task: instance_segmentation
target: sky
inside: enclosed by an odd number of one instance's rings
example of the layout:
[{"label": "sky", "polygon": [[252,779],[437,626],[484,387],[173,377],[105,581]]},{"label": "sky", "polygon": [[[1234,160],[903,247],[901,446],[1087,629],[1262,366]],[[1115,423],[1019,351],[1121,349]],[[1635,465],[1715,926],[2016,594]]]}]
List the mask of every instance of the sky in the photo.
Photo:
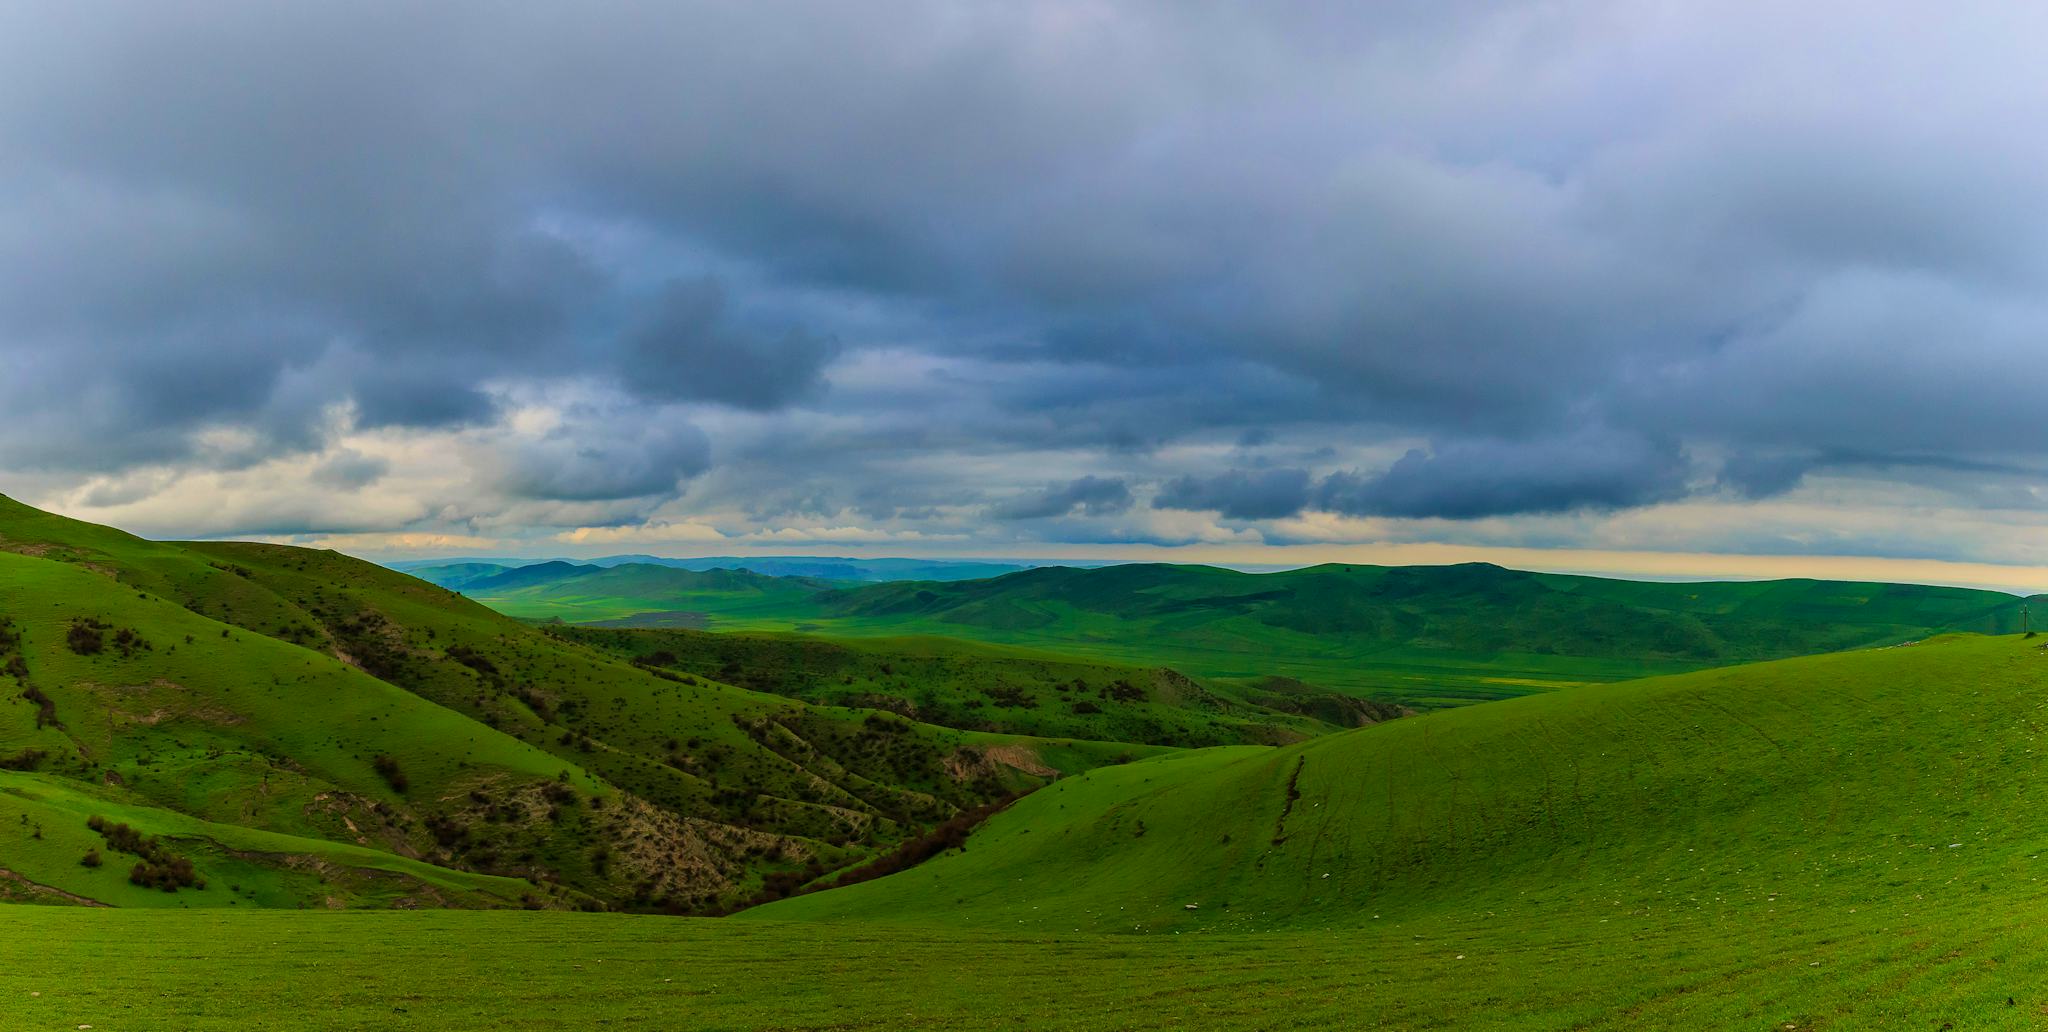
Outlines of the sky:
[{"label": "sky", "polygon": [[2048,169],[2048,9],[2009,3],[1498,2],[664,2],[198,3],[0,4],[0,493],[155,537],[257,537],[395,559],[435,555],[798,554],[1128,558],[1255,563],[1493,559],[1524,567],[1667,575],[1831,574],[2047,589]]}]

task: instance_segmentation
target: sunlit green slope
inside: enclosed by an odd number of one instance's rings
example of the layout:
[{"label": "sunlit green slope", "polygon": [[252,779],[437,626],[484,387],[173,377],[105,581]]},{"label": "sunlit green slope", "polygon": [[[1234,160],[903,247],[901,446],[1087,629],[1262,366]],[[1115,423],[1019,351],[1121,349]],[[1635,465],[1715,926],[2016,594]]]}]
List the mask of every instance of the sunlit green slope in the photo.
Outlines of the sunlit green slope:
[{"label": "sunlit green slope", "polygon": [[[1139,746],[945,729],[867,710],[814,706],[697,677],[647,669],[501,616],[439,587],[331,552],[249,544],[166,545],[0,501],[0,766],[66,780],[88,795],[146,811],[134,825],[150,835],[177,817],[380,851],[522,890],[498,901],[715,912],[869,856],[960,812],[1056,776],[1151,751]],[[33,825],[0,826],[0,867],[30,887],[70,885],[76,863],[16,844]],[[227,860],[217,837],[183,832],[165,854],[192,860],[205,875]],[[364,886],[330,893],[343,905],[394,901],[404,894]],[[283,855],[259,861],[275,868],[322,864]],[[440,902],[487,902],[473,892]],[[299,900],[289,892],[252,901]]]},{"label": "sunlit green slope", "polygon": [[1743,921],[1899,919],[1938,900],[2000,914],[2027,907],[2048,916],[2048,827],[2037,819],[2048,780],[2048,652],[2025,639],[1956,636],[1909,647],[1816,657],[1569,691],[1411,718],[1281,749],[1207,750],[1090,773],[1039,792],[993,820],[961,851],[906,873],[765,908],[758,918],[852,918],[1022,930],[1231,931],[1341,927],[1469,914],[1593,933],[1602,922],[1655,914]]}]

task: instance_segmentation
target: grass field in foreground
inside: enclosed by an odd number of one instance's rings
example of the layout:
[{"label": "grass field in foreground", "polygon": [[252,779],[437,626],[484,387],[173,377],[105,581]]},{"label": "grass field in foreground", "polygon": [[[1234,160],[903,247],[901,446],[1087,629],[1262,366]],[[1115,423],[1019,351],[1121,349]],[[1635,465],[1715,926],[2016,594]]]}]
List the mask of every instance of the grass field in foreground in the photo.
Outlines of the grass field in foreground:
[{"label": "grass field in foreground", "polygon": [[1479,914],[1347,932],[1157,936],[963,934],[932,929],[520,912],[160,912],[0,906],[0,1010],[6,1029],[123,1032],[382,1029],[445,1032],[610,1028],[719,1030],[1456,1028],[1461,1029],[2038,1029],[2048,1013],[2048,926],[2030,914],[1932,908],[1908,919],[1837,911],[1786,911],[1770,921],[1699,916],[1621,917],[1572,929],[1520,927]]},{"label": "grass field in foreground", "polygon": [[2048,835],[2036,818],[2048,712],[2048,653],[2038,640],[1957,636],[1906,648],[1817,657],[1558,693],[1410,718],[1283,748],[1237,747],[1170,754],[1061,780],[995,817],[960,850],[898,875],[711,920],[515,912],[159,912],[0,907],[0,997],[7,1028],[124,1030],[689,1028],[694,1029],[1864,1029],[2021,1029],[2048,1023]]}]

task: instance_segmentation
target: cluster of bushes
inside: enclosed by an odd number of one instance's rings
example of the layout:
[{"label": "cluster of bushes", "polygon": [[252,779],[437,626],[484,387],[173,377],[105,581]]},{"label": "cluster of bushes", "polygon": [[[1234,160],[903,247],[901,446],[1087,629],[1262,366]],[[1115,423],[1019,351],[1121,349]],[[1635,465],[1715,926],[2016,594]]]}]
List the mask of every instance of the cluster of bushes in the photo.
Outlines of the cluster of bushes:
[{"label": "cluster of bushes", "polygon": [[952,849],[963,848],[971,832],[980,824],[1009,806],[1023,795],[1017,794],[960,812],[923,834],[900,843],[888,853],[860,866],[844,870],[829,882],[805,890],[805,886],[819,877],[815,861],[801,872],[778,872],[767,877],[762,895],[754,902],[763,903],[801,892],[848,886],[903,871]]},{"label": "cluster of bushes", "polygon": [[535,716],[544,722],[553,722],[556,715],[554,708],[549,699],[532,688],[523,686],[517,691],[517,698],[531,710]]},{"label": "cluster of bushes", "polygon": [[1034,695],[1023,688],[1005,683],[1000,683],[984,690],[987,697],[997,705],[1013,708],[1029,708],[1036,705],[1037,700]]},{"label": "cluster of bushes", "polygon": [[403,648],[391,640],[390,626],[380,613],[365,610],[354,619],[336,619],[327,623],[328,630],[339,641],[360,668],[374,676],[392,682],[404,672],[409,657]]},{"label": "cluster of bushes", "polygon": [[131,628],[115,629],[103,621],[93,618],[74,618],[67,631],[66,640],[67,647],[76,654],[83,656],[97,655],[111,648],[124,659],[132,658],[137,652],[154,650],[152,644]]},{"label": "cluster of bushes", "polygon": [[[146,836],[125,823],[112,822],[96,814],[87,820],[87,827],[101,835],[110,850],[139,857],[138,862],[130,869],[129,882],[173,894],[181,888],[205,889],[205,882],[189,859],[172,853],[156,838]],[[80,861],[86,867],[100,867],[99,850],[92,850]]]},{"label": "cluster of bushes", "polygon": [[109,626],[95,619],[87,618],[79,618],[72,621],[67,632],[66,645],[73,653],[83,656],[95,655],[104,651],[105,645],[104,631]]},{"label": "cluster of bushes", "polygon": [[35,771],[49,755],[43,749],[25,748],[10,756],[0,758],[0,769],[18,771]]},{"label": "cluster of bushes", "polygon": [[373,767],[395,793],[405,794],[409,787],[409,780],[394,757],[387,754],[379,754],[373,758]]},{"label": "cluster of bushes", "polygon": [[502,678],[499,669],[491,659],[470,646],[463,644],[457,644],[449,648],[445,653],[449,658],[494,682]]},{"label": "cluster of bushes", "polygon": [[1145,692],[1125,679],[1119,678],[1111,683],[1102,690],[1102,697],[1121,702],[1136,702],[1145,700]]},{"label": "cluster of bushes", "polygon": [[27,684],[19,696],[37,705],[36,725],[38,729],[48,726],[62,726],[58,718],[54,701],[35,684]]},{"label": "cluster of bushes", "polygon": [[753,902],[753,906],[787,897],[799,893],[805,885],[821,876],[825,872],[822,864],[814,858],[800,869],[771,872],[765,876],[761,892]]},{"label": "cluster of bushes", "polygon": [[4,662],[0,662],[0,672],[12,677],[19,682],[26,683],[30,674],[25,659],[20,650],[24,639],[11,618],[0,616],[0,658],[4,658]]},{"label": "cluster of bushes", "polygon": [[468,849],[470,834],[468,826],[448,815],[435,815],[427,819],[426,826],[442,849],[452,853]]}]

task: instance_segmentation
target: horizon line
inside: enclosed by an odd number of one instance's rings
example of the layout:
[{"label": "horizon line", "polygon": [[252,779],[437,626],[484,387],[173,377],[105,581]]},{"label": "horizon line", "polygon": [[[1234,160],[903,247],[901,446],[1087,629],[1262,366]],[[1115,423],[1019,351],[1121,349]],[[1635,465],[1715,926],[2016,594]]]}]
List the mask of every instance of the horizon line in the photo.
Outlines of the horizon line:
[{"label": "horizon line", "polygon": [[729,558],[741,560],[789,559],[987,563],[1027,566],[1160,564],[1216,566],[1248,573],[1272,573],[1330,564],[1374,566],[1446,566],[1480,562],[1525,572],[1671,582],[1806,580],[1909,584],[1994,591],[2023,598],[2048,592],[2048,567],[1910,557],[1682,552],[1657,550],[1557,549],[1420,542],[1414,543],[1267,545],[1072,545],[989,554],[920,555],[899,553],[833,554],[786,551],[751,553],[732,551],[690,555],[653,552],[609,552],[589,555],[489,556],[476,552],[438,556],[384,552],[382,559],[351,552],[378,565],[489,558],[515,559],[530,563],[553,561],[584,562],[626,556],[679,560]]}]

